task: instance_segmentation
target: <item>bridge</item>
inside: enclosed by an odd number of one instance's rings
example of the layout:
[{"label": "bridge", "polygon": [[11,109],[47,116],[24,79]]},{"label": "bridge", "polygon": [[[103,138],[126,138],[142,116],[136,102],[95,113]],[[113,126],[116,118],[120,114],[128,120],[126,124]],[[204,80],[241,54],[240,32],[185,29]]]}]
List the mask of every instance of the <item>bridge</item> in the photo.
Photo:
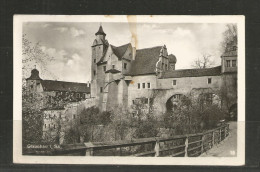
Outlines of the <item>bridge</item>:
[{"label": "bridge", "polygon": [[125,140],[113,142],[104,142],[86,143],[67,145],[62,145],[58,148],[53,149],[49,150],[35,150],[32,152],[29,151],[28,154],[35,155],[67,155],[90,156],[123,156],[146,157],[189,157],[206,156],[211,154],[204,154],[212,150],[226,140],[229,135],[229,124],[224,124],[216,128],[205,132],[193,134],[183,135],[178,135],[173,137],[163,138],[159,137],[149,138],[145,138],[130,140]]}]

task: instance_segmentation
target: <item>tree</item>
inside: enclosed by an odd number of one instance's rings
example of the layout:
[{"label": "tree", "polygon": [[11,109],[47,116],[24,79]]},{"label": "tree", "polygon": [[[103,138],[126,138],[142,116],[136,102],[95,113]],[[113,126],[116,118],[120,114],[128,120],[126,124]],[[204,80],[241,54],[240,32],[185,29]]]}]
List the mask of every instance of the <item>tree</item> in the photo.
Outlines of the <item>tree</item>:
[{"label": "tree", "polygon": [[41,44],[38,42],[34,44],[33,43],[29,41],[26,34],[23,34],[22,39],[22,63],[23,81],[35,65],[41,69],[41,72],[43,76],[46,75],[55,79],[57,79],[57,77],[51,72],[47,69],[48,64],[54,60],[55,59],[43,51]]},{"label": "tree", "polygon": [[226,29],[223,33],[223,41],[221,43],[221,50],[223,53],[226,49],[229,42],[230,43],[232,41],[236,41],[237,39],[237,25],[235,24],[228,24],[226,25]]},{"label": "tree", "polygon": [[195,68],[202,69],[212,67],[213,64],[214,66],[214,61],[211,59],[212,57],[210,54],[204,53],[203,52],[202,57],[200,57],[197,59],[193,61],[192,67]]},{"label": "tree", "polygon": [[22,115],[23,145],[37,143],[42,143],[43,121],[43,113],[42,109],[50,107],[63,104],[57,100],[52,100],[50,103],[50,99],[41,93],[35,92],[28,92],[27,89],[25,78],[27,74],[31,69],[33,65],[37,64],[41,69],[45,73],[52,74],[47,69],[47,65],[54,59],[51,57],[42,50],[40,43],[33,44],[33,43],[29,41],[25,34],[23,34],[22,41],[22,73],[23,71],[22,77],[23,81],[22,88]]}]

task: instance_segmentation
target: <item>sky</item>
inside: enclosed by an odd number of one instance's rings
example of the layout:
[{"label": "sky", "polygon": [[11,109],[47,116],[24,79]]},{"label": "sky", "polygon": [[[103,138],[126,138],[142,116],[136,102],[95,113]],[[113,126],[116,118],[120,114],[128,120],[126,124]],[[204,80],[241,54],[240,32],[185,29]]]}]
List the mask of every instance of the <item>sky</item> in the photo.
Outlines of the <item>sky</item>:
[{"label": "sky", "polygon": [[[35,43],[39,42],[43,52],[55,58],[47,66],[48,70],[55,75],[57,80],[76,82],[85,82],[90,81],[91,46],[95,38],[95,34],[98,30],[101,23],[57,22],[28,22],[23,24],[23,33],[26,34],[26,38],[34,44]],[[191,68],[194,61],[206,53],[212,55],[212,59],[214,62],[214,66],[220,65],[221,48],[220,47],[223,37],[223,33],[226,29],[226,24],[222,23],[211,24],[203,23],[188,24],[186,23],[138,23],[136,25],[137,39],[135,45],[137,49],[147,48],[157,46],[161,46],[166,45],[168,54],[173,54],[177,57],[176,69],[186,69]],[[118,46],[132,42],[132,36],[129,24],[127,23],[102,23],[103,30],[107,34],[106,38],[111,45]],[[41,79],[54,79],[50,76],[45,76]]]}]

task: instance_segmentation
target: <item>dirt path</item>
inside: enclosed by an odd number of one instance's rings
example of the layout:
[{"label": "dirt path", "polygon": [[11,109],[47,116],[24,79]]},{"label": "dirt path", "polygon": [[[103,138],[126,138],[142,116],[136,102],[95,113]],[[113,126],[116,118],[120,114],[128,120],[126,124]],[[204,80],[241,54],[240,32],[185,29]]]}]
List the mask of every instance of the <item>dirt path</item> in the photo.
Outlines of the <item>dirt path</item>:
[{"label": "dirt path", "polygon": [[229,129],[230,127],[230,135],[223,141],[220,144],[216,145],[211,149],[209,151],[202,154],[201,157],[232,157],[236,156],[237,152],[237,122],[230,122],[229,125],[230,123]]}]

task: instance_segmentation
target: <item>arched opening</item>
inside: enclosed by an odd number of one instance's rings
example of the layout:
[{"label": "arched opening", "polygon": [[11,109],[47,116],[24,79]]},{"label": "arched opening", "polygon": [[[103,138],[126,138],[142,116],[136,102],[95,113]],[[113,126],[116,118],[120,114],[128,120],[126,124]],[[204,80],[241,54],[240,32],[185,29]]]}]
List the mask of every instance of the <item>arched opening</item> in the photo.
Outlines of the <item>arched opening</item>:
[{"label": "arched opening", "polygon": [[229,117],[231,121],[237,121],[237,104],[233,104],[229,109]]},{"label": "arched opening", "polygon": [[167,100],[166,105],[166,111],[168,112],[172,112],[177,108],[178,104],[178,103],[181,99],[183,95],[181,94],[176,94],[172,96]]}]

